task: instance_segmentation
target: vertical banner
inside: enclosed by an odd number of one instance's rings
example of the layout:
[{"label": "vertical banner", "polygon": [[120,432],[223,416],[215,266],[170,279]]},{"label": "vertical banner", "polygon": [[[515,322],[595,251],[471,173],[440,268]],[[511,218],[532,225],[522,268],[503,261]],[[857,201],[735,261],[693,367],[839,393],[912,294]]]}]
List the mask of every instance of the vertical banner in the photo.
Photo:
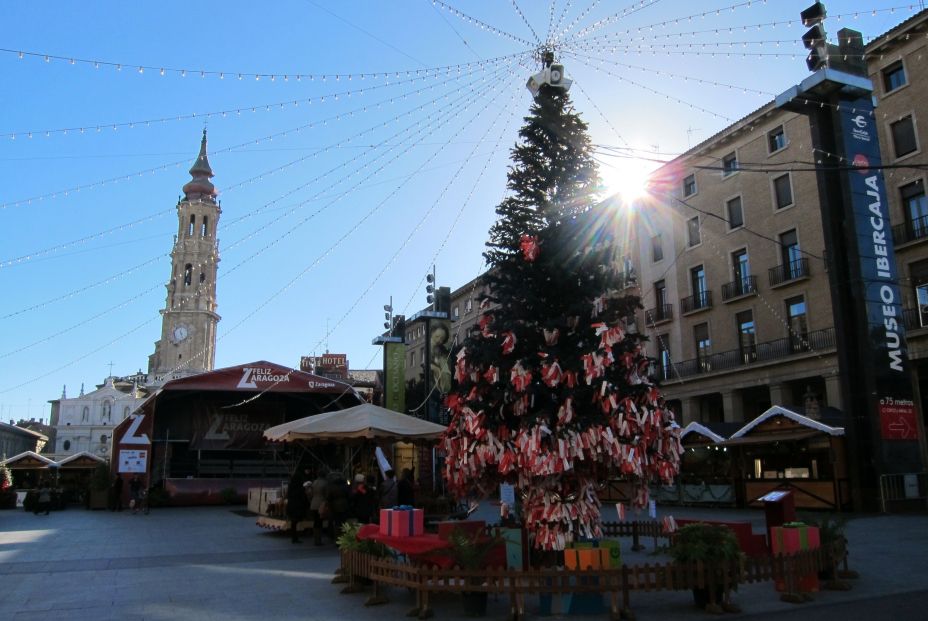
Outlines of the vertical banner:
[{"label": "vertical banner", "polygon": [[873,438],[881,462],[893,469],[920,468],[915,427],[915,408],[909,368],[900,292],[884,177],[881,168],[881,157],[873,104],[869,97],[840,100],[840,145],[843,155],[853,168],[843,173],[845,190],[850,211],[847,219],[854,229],[855,243],[850,246],[851,261],[857,263],[863,296],[859,303],[864,305],[865,325],[854,326],[861,331],[863,352],[871,402],[868,407],[871,416],[878,418],[873,427],[880,435]]},{"label": "vertical banner", "polygon": [[385,361],[384,368],[385,373],[384,384],[385,395],[384,399],[385,407],[396,412],[405,413],[405,343],[384,343],[384,357]]},{"label": "vertical banner", "polygon": [[451,345],[451,325],[448,319],[432,319],[429,323],[429,364],[431,376],[431,385],[437,394],[442,396],[450,392],[452,379],[450,355]]}]

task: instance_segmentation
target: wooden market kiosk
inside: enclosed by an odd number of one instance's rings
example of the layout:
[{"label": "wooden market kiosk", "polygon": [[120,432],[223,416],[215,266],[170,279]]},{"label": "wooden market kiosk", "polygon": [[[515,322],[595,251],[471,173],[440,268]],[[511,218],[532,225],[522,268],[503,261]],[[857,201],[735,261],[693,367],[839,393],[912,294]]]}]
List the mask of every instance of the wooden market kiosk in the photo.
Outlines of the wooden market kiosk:
[{"label": "wooden market kiosk", "polygon": [[774,406],[739,429],[719,445],[734,453],[734,481],[739,505],[757,507],[763,505],[758,499],[772,490],[785,489],[792,491],[797,508],[842,510],[849,507],[851,500],[842,412],[831,409],[824,410],[821,419],[817,420],[780,406]]}]

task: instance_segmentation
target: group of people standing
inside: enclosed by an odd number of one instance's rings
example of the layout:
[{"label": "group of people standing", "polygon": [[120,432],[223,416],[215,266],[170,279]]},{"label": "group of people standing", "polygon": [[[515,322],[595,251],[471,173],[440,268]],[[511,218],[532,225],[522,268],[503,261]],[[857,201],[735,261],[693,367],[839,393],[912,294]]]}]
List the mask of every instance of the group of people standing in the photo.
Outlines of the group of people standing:
[{"label": "group of people standing", "polygon": [[337,538],[345,521],[351,520],[364,524],[378,522],[380,508],[389,508],[399,505],[413,505],[415,501],[415,486],[412,469],[404,469],[402,478],[398,481],[393,470],[384,472],[384,480],[378,490],[376,475],[357,473],[349,486],[341,472],[321,469],[314,473],[308,469],[300,469],[291,479],[288,486],[286,513],[290,523],[291,542],[299,543],[299,523],[308,518],[312,523],[314,545],[322,545],[323,523],[327,525],[327,535],[333,541]]},{"label": "group of people standing", "polygon": [[[133,513],[137,513],[143,509],[146,514],[148,513],[147,492],[140,477],[136,474],[129,480],[129,493],[130,501],[129,506]],[[110,511],[123,511],[123,478],[118,474],[114,477],[110,492]]]}]

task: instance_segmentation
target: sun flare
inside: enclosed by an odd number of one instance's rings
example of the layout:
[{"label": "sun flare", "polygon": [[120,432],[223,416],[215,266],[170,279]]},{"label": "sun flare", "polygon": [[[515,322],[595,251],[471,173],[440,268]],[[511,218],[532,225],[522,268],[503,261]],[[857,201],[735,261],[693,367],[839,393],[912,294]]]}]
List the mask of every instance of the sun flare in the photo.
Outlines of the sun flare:
[{"label": "sun flare", "polygon": [[629,202],[641,198],[647,194],[649,169],[638,162],[631,161],[621,163],[600,165],[600,175],[606,196],[620,195],[622,199]]}]

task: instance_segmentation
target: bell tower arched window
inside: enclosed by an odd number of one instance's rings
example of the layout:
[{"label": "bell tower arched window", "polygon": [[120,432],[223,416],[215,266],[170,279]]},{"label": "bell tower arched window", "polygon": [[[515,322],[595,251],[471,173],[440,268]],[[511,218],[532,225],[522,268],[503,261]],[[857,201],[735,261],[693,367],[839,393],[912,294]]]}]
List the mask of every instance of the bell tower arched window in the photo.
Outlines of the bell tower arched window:
[{"label": "bell tower arched window", "polygon": [[184,274],[184,286],[190,286],[192,279],[192,264],[189,263],[185,265]]},{"label": "bell tower arched window", "polygon": [[201,237],[209,237],[208,222],[208,216],[203,216],[202,223],[201,233]]},{"label": "bell tower arched window", "polygon": [[194,235],[195,223],[195,215],[191,215],[189,224],[188,229],[188,237],[192,237]]}]

